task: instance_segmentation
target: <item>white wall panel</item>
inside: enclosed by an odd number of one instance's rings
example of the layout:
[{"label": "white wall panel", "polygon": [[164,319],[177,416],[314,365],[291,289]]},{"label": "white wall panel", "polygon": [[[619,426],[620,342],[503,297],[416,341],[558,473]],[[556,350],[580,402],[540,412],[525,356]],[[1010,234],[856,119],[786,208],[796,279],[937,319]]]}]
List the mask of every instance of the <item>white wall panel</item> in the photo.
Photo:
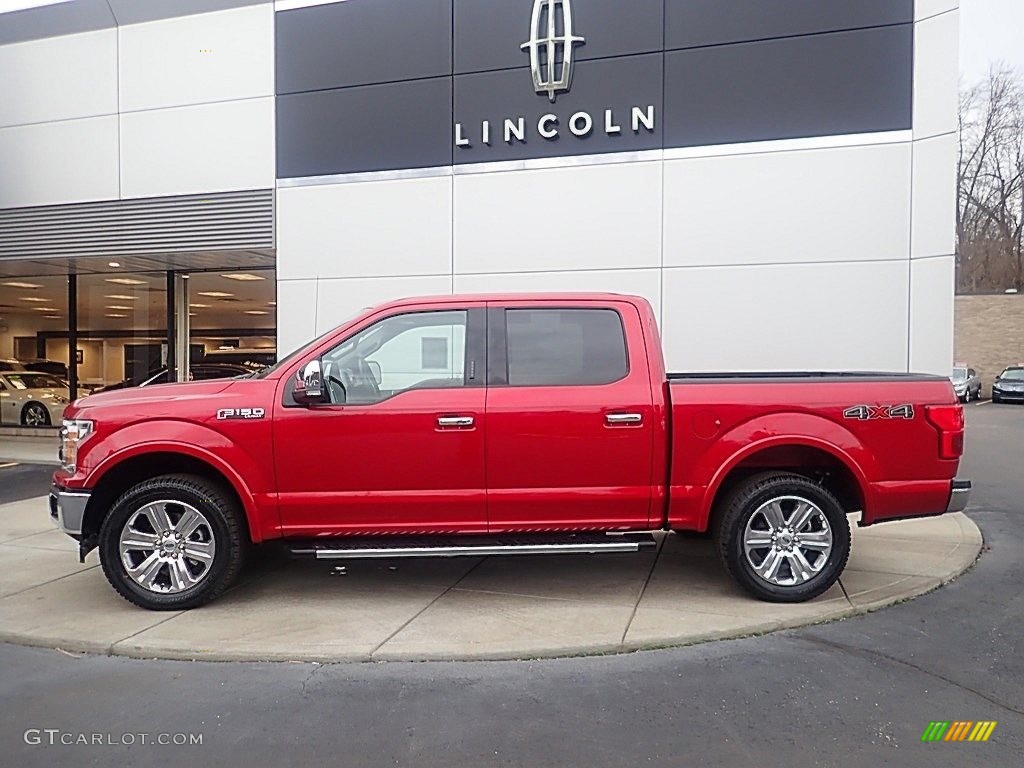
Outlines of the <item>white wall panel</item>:
[{"label": "white wall panel", "polygon": [[274,133],[274,99],[269,98],[121,114],[121,170],[122,194],[125,198],[273,187],[275,171]]},{"label": "white wall panel", "polygon": [[661,274],[659,269],[547,272],[455,275],[455,292],[460,293],[524,292],[572,292],[576,291],[625,293],[644,296],[653,304],[656,313],[660,318],[661,292]]},{"label": "white wall panel", "polygon": [[479,174],[455,177],[455,272],[462,273],[589,269],[656,266],[660,263],[661,234],[661,162],[648,162]]},{"label": "white wall panel", "polygon": [[120,82],[121,110],[126,111],[274,95],[274,19],[272,6],[266,4],[125,26],[120,28]]},{"label": "white wall panel", "polygon": [[924,19],[959,7],[959,0],[915,0],[915,19]]},{"label": "white wall panel", "polygon": [[451,254],[452,178],[444,177],[287,188],[277,190],[279,278],[380,276],[451,273]]},{"label": "white wall panel", "polygon": [[5,128],[0,128],[0,207],[33,206],[118,198],[117,116],[106,116]]},{"label": "white wall panel", "polygon": [[908,258],[909,246],[911,151],[909,142],[897,144],[675,160],[665,162],[665,266],[689,266]]},{"label": "white wall panel", "polygon": [[313,279],[301,280],[277,280],[277,303],[278,309],[277,332],[277,348],[278,360],[315,338],[316,334],[317,281]]},{"label": "white wall panel", "polygon": [[913,208],[912,257],[924,257],[950,254],[955,251],[957,138],[954,133],[914,142]]},{"label": "white wall panel", "polygon": [[117,41],[115,29],[106,29],[87,33],[54,37],[0,46],[0,127],[112,114],[117,112]]},{"label": "white wall panel", "polygon": [[949,375],[953,360],[953,323],[954,259],[952,255],[935,258],[916,260],[911,263],[911,284],[910,369],[915,372]]},{"label": "white wall panel", "polygon": [[907,365],[908,261],[870,263],[808,264],[665,269],[664,279],[664,313],[663,332],[669,369],[684,371],[775,370],[822,370],[851,369],[904,371]]},{"label": "white wall panel", "polygon": [[333,279],[319,280],[316,319],[316,333],[323,333],[351,318],[361,310],[390,300],[415,296],[447,294],[451,293],[451,275],[436,276],[371,278]]},{"label": "white wall panel", "polygon": [[953,131],[957,124],[959,69],[959,11],[952,11],[915,24],[914,54],[914,85],[913,130],[914,138],[923,138]]}]

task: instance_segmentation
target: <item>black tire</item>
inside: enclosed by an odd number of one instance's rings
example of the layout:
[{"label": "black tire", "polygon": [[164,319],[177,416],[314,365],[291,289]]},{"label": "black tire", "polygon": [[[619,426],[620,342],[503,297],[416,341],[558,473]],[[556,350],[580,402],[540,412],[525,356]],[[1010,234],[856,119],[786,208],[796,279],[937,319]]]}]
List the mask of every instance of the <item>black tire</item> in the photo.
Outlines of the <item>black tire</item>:
[{"label": "black tire", "polygon": [[[806,477],[784,472],[767,472],[754,475],[739,483],[716,508],[714,527],[715,546],[720,558],[733,579],[750,594],[764,601],[784,603],[804,602],[822,594],[836,582],[846,565],[850,553],[851,537],[848,519],[840,503],[831,492]],[[784,497],[798,497],[813,503],[824,517],[832,534],[832,546],[828,553],[815,553],[815,557],[824,558],[824,562],[813,561],[817,572],[801,583],[781,585],[762,578],[756,571],[745,552],[744,536],[748,523],[766,503]],[[779,574],[788,567],[792,576],[796,576],[789,565],[779,565]]]},{"label": "black tire", "polygon": [[[147,480],[132,487],[119,497],[102,523],[99,538],[99,557],[106,578],[121,596],[138,606],[152,610],[181,610],[195,608],[217,598],[234,582],[243,566],[249,541],[244,514],[234,497],[219,484],[198,476],[186,475],[166,475]],[[199,511],[206,521],[201,530],[212,537],[214,548],[211,564],[205,566],[199,582],[180,591],[167,593],[147,588],[130,577],[119,548],[121,533],[137,511],[159,500],[172,502],[166,509],[171,510],[174,502],[188,505]],[[170,580],[170,569],[160,574]],[[202,567],[201,562],[189,560]]]},{"label": "black tire", "polygon": [[993,404],[996,404],[1001,402],[999,397],[997,395],[993,394],[991,400]]},{"label": "black tire", "polygon": [[[29,402],[23,408],[21,414],[21,422],[22,426],[51,426],[51,421],[48,409],[40,403],[36,402]],[[39,417],[40,421],[32,425],[29,424],[29,416],[31,412]]]}]

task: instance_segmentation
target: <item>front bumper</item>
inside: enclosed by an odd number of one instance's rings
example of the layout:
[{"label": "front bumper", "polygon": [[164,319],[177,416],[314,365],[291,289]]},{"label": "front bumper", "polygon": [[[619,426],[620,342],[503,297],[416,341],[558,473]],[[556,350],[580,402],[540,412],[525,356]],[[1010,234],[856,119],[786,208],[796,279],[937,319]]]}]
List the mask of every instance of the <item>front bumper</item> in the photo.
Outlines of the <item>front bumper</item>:
[{"label": "front bumper", "polygon": [[972,488],[972,484],[970,480],[953,479],[952,484],[950,498],[947,507],[946,512],[961,512],[967,507]]},{"label": "front bumper", "polygon": [[1004,401],[1017,401],[1024,402],[1024,391],[1018,390],[1001,390],[993,388],[993,395]]},{"label": "front bumper", "polygon": [[84,515],[90,496],[90,491],[70,491],[53,485],[49,495],[49,511],[51,519],[63,532],[73,536],[80,536],[82,532]]}]

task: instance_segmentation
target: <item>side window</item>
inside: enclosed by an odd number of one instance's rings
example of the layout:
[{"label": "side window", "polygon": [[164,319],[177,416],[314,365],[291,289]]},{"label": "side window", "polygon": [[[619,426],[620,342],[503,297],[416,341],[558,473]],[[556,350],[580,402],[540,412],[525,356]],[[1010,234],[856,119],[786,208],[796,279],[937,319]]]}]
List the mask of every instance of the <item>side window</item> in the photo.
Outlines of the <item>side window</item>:
[{"label": "side window", "polygon": [[464,365],[465,361],[467,314],[465,310],[452,311],[420,312],[397,315],[381,320],[346,340],[323,356],[323,370],[333,403],[370,404],[383,401],[401,392],[418,388],[465,387]]},{"label": "side window", "polygon": [[508,309],[506,313],[508,360],[508,382],[510,386],[595,385],[611,383],[624,377],[628,371],[627,353],[623,326],[619,313],[610,309]]}]

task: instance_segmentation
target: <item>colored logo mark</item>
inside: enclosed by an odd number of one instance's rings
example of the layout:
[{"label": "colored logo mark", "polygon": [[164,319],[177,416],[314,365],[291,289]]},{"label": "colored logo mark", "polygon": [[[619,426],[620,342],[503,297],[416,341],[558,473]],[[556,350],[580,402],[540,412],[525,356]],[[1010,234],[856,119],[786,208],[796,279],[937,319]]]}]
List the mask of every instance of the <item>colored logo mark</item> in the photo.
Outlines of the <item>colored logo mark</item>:
[{"label": "colored logo mark", "polygon": [[988,741],[997,724],[997,721],[933,721],[928,724],[921,737],[921,742],[939,742]]}]

